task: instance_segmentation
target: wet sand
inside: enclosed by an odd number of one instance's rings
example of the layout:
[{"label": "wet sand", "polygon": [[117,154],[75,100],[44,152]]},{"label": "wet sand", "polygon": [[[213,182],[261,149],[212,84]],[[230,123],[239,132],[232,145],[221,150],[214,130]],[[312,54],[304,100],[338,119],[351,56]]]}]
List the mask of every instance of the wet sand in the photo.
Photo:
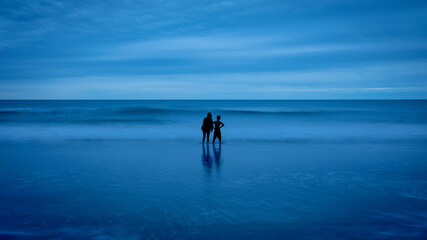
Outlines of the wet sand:
[{"label": "wet sand", "polygon": [[0,145],[0,237],[7,239],[365,239],[424,239],[427,235],[427,157],[427,144],[423,142],[378,142],[370,143],[308,142],[226,141],[221,146],[191,141],[4,141]]}]

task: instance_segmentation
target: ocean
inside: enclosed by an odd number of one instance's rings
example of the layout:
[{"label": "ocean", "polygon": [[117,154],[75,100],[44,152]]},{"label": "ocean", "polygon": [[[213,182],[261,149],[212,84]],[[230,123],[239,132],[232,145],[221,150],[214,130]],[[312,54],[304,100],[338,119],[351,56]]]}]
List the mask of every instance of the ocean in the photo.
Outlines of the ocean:
[{"label": "ocean", "polygon": [[[79,101],[12,101],[2,100],[0,106],[0,239],[348,239],[426,239],[427,233],[427,100],[371,100],[219,101],[201,100],[175,101],[121,100]],[[208,111],[215,119],[218,114],[225,125],[222,129],[222,143],[202,143],[201,124]]]},{"label": "ocean", "polygon": [[368,101],[237,101],[113,101],[0,101],[0,140],[168,140],[199,141],[201,133],[200,127],[207,112],[212,112],[214,120],[220,114],[226,126],[223,130],[224,141],[306,141],[310,142],[315,141],[425,141],[427,137],[427,100]]}]

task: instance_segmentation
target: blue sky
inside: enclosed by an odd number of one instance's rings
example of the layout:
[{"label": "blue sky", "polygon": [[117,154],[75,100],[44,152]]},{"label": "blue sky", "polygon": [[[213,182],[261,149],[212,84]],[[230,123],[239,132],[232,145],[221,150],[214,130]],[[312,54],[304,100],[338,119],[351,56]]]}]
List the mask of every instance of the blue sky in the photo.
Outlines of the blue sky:
[{"label": "blue sky", "polygon": [[100,1],[1,0],[0,8],[0,99],[386,99],[427,98],[427,1],[355,0],[295,1],[247,0],[215,1],[109,0]]}]

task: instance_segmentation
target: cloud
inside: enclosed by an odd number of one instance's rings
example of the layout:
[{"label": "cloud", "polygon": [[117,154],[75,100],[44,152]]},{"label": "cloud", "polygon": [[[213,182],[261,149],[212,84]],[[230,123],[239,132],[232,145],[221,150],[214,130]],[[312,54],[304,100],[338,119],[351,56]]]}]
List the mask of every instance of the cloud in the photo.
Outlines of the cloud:
[{"label": "cloud", "polygon": [[339,97],[346,93],[368,97],[410,96],[425,96],[427,46],[424,16],[427,12],[427,4],[422,1],[408,1],[389,4],[386,0],[323,1],[315,2],[307,0],[291,1],[257,0],[202,1],[194,0],[170,1],[148,0],[65,1],[47,0],[0,1],[0,98],[167,98],[198,98],[218,92],[217,98],[258,98]]},{"label": "cloud", "polygon": [[[311,99],[315,98],[330,99],[341,98],[348,99],[358,98],[361,94],[365,97],[374,98],[393,98],[397,96],[406,98],[427,97],[427,83],[423,81],[400,81],[408,77],[409,65],[400,64],[378,67],[366,67],[355,69],[334,69],[321,71],[301,72],[275,72],[253,73],[209,74],[142,75],[134,76],[100,76],[65,78],[52,79],[41,82],[27,81],[20,84],[16,84],[9,82],[0,82],[0,88],[5,92],[1,93],[0,98],[47,99],[147,99],[237,99],[241,98],[250,99]],[[412,71],[417,71],[426,63],[419,63],[418,66],[412,66]],[[370,78],[377,80],[369,82]]]},{"label": "cloud", "polygon": [[420,41],[416,41],[408,42],[396,40],[389,41],[373,42],[323,43],[314,44],[312,43],[306,43],[296,44],[297,40],[275,35],[252,36],[222,35],[209,35],[205,36],[188,37],[188,36],[159,39],[121,44],[106,51],[105,55],[98,56],[94,59],[105,60],[124,60],[147,59],[176,58],[190,59],[193,58],[243,58],[274,57],[280,57],[292,55],[301,55],[350,51],[368,51],[372,52],[379,51],[412,50],[427,50],[427,43]]}]

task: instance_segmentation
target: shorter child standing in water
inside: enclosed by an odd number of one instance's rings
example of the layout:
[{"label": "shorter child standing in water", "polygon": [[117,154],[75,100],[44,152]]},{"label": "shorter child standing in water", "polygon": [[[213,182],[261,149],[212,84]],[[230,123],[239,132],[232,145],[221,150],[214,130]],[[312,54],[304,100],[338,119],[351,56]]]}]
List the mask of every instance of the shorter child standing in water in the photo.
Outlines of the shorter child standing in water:
[{"label": "shorter child standing in water", "polygon": [[213,122],[214,124],[214,134],[213,143],[214,143],[216,138],[218,138],[218,139],[221,144],[221,133],[220,129],[225,125],[220,121],[220,115],[217,116],[217,121]]}]

